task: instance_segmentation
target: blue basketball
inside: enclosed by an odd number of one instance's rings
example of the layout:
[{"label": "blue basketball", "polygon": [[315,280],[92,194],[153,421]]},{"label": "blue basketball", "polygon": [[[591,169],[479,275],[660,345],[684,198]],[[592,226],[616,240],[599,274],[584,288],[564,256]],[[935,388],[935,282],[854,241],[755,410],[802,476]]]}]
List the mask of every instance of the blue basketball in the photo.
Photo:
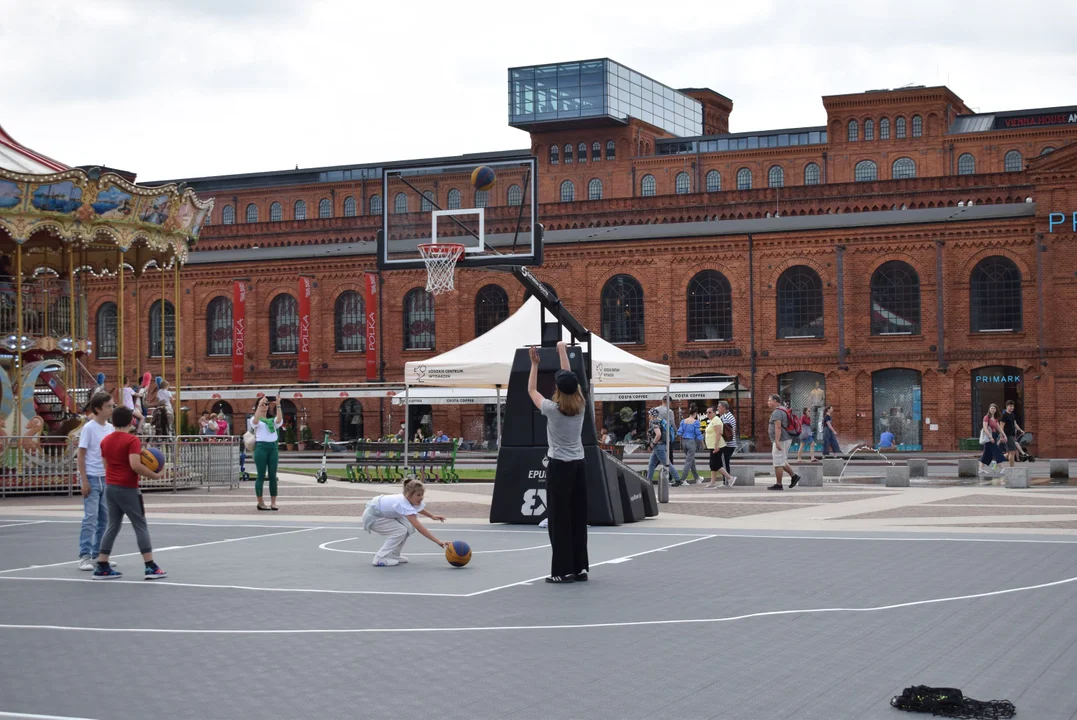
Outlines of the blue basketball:
[{"label": "blue basketball", "polygon": [[105,373],[99,372],[96,376],[96,381],[99,386],[104,385],[106,378]]},{"label": "blue basketball", "polygon": [[163,383],[163,379],[160,375],[155,378],[155,383],[157,388],[160,389]]},{"label": "blue basketball", "polygon": [[146,447],[141,451],[140,456],[143,466],[152,472],[159,472],[164,468],[165,462],[165,458],[163,454],[158,448],[152,447]]},{"label": "blue basketball", "polygon": [[445,549],[446,558],[449,563],[455,567],[463,567],[467,565],[471,558],[471,550],[469,544],[463,541],[452,541]]},{"label": "blue basketball", "polygon": [[494,171],[488,166],[480,166],[473,171],[471,177],[472,184],[476,190],[485,191],[493,187],[496,181],[496,176]]}]

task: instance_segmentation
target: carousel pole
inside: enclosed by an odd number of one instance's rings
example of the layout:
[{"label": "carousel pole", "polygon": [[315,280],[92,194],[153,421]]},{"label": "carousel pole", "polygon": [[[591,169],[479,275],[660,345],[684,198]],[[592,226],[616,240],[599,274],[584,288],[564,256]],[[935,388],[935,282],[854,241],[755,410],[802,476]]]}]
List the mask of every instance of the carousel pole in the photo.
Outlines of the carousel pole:
[{"label": "carousel pole", "polygon": [[23,432],[22,411],[23,379],[24,375],[22,369],[24,321],[23,314],[22,268],[23,242],[16,242],[16,264],[15,273],[17,322],[15,375],[17,380],[11,384],[18,388],[15,390],[16,408],[15,426],[11,432],[17,439],[18,446],[17,465],[20,476],[23,468],[23,455],[21,439]]},{"label": "carousel pole", "polygon": [[45,278],[42,284],[43,320],[43,328],[41,333],[42,337],[49,335],[49,294],[48,290],[49,284],[48,272],[47,271],[48,267],[49,253],[47,246],[44,251],[44,265],[47,272],[42,276]]},{"label": "carousel pole", "polygon": [[124,273],[125,251],[121,248],[119,252],[119,263],[118,268],[119,280],[118,284],[117,323],[117,356],[118,360],[117,373],[117,386],[119,390],[119,402],[123,402],[123,385],[125,365],[124,360]]},{"label": "carousel pole", "polygon": [[160,298],[161,318],[160,336],[161,340],[161,375],[164,379],[166,372],[165,351],[166,325],[165,320],[166,316],[164,303],[165,291],[165,269],[162,262],[159,266],[161,282]]},{"label": "carousel pole", "polygon": [[68,292],[70,317],[69,334],[71,342],[71,349],[69,367],[69,381],[67,386],[72,412],[77,412],[78,407],[75,395],[75,390],[77,383],[77,360],[76,305],[74,254],[73,241],[68,247],[68,279],[69,287]]},{"label": "carousel pole", "polygon": [[136,353],[141,346],[140,327],[141,326],[140,317],[141,304],[140,299],[140,273],[136,270],[134,275],[135,289],[134,293],[135,301],[136,318],[135,329],[135,341]]},{"label": "carousel pole", "polygon": [[174,267],[174,312],[175,346],[174,352],[175,366],[175,391],[174,395],[175,401],[175,406],[173,414],[175,425],[175,437],[179,437],[181,410],[181,355],[182,329],[180,313],[181,304],[180,289],[180,264],[178,257],[174,257],[173,263]]}]

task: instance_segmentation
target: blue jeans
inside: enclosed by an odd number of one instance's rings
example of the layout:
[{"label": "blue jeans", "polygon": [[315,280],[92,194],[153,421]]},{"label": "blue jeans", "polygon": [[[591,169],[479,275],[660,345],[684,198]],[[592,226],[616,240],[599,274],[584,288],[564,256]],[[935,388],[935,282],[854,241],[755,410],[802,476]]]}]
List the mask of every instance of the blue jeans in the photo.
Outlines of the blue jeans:
[{"label": "blue jeans", "polygon": [[88,475],[87,479],[90,486],[90,494],[83,500],[84,511],[79,540],[79,557],[89,556],[95,559],[99,553],[101,541],[108,524],[108,513],[104,490],[105,486],[105,476]]},{"label": "blue jeans", "polygon": [[676,470],[668,460],[665,443],[662,443],[655,446],[650,457],[647,476],[648,480],[652,480],[656,467],[660,464],[669,468],[671,481],[675,483],[680,482],[680,478]]}]

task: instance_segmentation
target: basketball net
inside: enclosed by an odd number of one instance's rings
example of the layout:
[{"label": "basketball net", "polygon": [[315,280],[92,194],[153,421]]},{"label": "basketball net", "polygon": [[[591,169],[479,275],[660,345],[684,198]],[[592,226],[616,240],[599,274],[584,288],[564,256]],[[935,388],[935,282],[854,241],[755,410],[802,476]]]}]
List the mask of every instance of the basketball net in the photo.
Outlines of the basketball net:
[{"label": "basketball net", "polygon": [[418,250],[426,266],[428,273],[426,290],[434,295],[439,295],[454,290],[454,273],[457,262],[464,252],[464,245],[455,243],[429,243],[418,245]]}]

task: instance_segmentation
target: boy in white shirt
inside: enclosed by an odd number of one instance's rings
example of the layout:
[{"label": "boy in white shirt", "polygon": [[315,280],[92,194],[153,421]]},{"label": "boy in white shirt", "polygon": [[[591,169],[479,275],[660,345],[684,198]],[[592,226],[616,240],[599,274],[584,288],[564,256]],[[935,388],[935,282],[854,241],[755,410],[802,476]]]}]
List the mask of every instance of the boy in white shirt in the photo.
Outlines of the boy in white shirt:
[{"label": "boy in white shirt", "polygon": [[79,541],[79,570],[90,571],[95,570],[94,561],[98,556],[102,538],[108,523],[108,512],[105,497],[105,470],[101,452],[101,440],[115,429],[109,421],[115,405],[111,395],[100,391],[91,397],[89,407],[92,417],[81,429],[77,457],[84,508]]},{"label": "boy in white shirt", "polygon": [[442,548],[450,543],[438,540],[418,519],[418,514],[444,523],[445,517],[432,514],[425,510],[424,496],[425,488],[422,481],[412,478],[405,481],[403,494],[378,496],[368,501],[362,520],[363,530],[386,536],[386,540],[380,550],[374,556],[373,565],[377,567],[395,566],[408,562],[408,558],[401,555],[402,548],[410,534],[417,531]]}]

